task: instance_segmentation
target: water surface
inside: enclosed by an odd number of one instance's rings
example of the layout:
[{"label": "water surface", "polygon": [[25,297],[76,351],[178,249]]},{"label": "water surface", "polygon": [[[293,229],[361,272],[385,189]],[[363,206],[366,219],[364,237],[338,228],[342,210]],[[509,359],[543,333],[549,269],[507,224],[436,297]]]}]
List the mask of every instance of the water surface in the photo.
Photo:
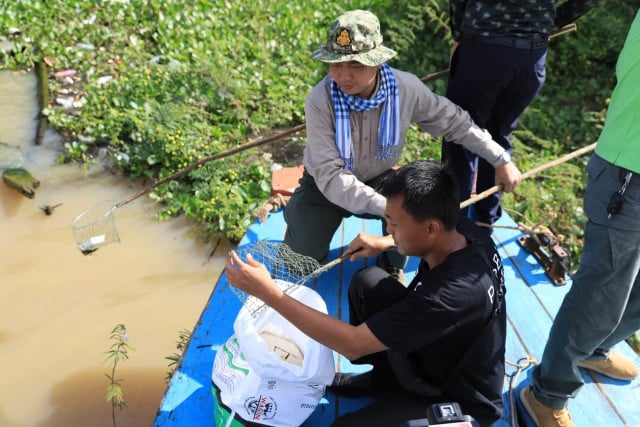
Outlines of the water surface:
[{"label": "water surface", "polygon": [[[100,165],[85,169],[76,165],[58,165],[55,160],[61,149],[59,138],[52,130],[48,131],[41,146],[34,146],[37,112],[36,83],[34,75],[0,72],[0,141],[20,147],[25,167],[41,182],[34,199],[28,199],[0,182],[0,378],[0,427],[29,427],[112,426],[111,407],[105,400],[109,368],[104,362],[111,343],[109,333],[119,323],[125,324],[135,351],[118,369],[116,377],[121,379],[128,407],[115,413],[119,427],[150,426],[166,387],[165,378],[170,362],[164,358],[176,352],[175,344],[182,329],[193,329],[223,267],[229,245],[224,241],[212,257],[213,244],[197,242],[189,235],[190,224],[183,219],[160,222],[154,218],[155,204],[144,196],[116,210],[116,226],[122,243],[108,245],[87,256],[83,256],[74,240],[71,228],[72,219],[84,210],[107,200],[123,200],[141,188],[125,178],[114,176]],[[40,207],[58,205],[50,216],[46,215]]]}]

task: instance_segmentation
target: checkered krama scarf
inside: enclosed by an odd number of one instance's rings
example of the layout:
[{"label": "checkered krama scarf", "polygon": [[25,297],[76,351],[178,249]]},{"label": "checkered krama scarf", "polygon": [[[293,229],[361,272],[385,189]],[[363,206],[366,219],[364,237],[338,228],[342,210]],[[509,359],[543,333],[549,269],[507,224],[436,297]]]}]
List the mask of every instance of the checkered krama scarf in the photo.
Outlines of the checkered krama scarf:
[{"label": "checkered krama scarf", "polygon": [[398,146],[400,135],[400,114],[398,89],[396,80],[388,64],[384,63],[380,69],[379,75],[380,79],[378,90],[371,99],[365,99],[344,93],[337,83],[331,78],[331,93],[335,111],[336,127],[336,145],[347,170],[353,170],[353,150],[349,114],[350,110],[361,111],[370,111],[383,106],[380,117],[378,132],[378,138],[376,150],[376,157],[380,160],[398,156]]}]

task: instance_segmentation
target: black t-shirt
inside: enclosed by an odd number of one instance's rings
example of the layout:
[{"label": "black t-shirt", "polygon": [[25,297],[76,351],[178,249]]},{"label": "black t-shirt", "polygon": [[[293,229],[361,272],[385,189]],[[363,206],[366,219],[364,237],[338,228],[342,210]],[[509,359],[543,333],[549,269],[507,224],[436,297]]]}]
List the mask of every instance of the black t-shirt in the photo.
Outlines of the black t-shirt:
[{"label": "black t-shirt", "polygon": [[414,279],[408,287],[410,291],[403,300],[369,318],[366,323],[375,336],[392,350],[406,354],[417,368],[423,380],[438,387],[442,386],[452,374],[460,360],[464,357],[464,361],[447,386],[443,397],[459,402],[464,412],[483,424],[497,420],[503,414],[502,389],[504,378],[504,360],[506,329],[506,316],[503,302],[500,311],[485,329],[485,324],[492,314],[496,297],[504,292],[503,268],[501,260],[492,241],[472,223],[463,218],[458,225],[458,231],[464,235],[469,243],[467,247],[452,253],[440,264],[433,269],[423,260]]}]

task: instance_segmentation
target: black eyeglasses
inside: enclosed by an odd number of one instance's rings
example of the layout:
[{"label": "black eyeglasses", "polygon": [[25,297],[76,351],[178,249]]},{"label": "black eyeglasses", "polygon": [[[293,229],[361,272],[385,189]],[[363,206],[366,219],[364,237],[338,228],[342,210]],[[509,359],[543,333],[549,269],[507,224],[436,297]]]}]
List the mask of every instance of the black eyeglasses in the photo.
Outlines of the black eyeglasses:
[{"label": "black eyeglasses", "polygon": [[633,174],[632,172],[627,172],[625,175],[623,184],[619,190],[611,196],[611,198],[607,207],[608,218],[619,213],[622,208],[624,200],[623,195],[626,189],[629,184]]}]

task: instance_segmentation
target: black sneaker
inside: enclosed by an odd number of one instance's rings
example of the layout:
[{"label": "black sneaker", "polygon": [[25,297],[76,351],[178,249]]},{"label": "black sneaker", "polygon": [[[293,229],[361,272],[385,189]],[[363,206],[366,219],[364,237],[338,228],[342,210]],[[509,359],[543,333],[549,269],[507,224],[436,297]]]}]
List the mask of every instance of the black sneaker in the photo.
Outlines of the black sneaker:
[{"label": "black sneaker", "polygon": [[337,372],[334,377],[332,384],[327,388],[337,394],[351,397],[355,397],[367,395],[371,395],[373,392],[373,376],[371,371],[362,374],[346,373]]},{"label": "black sneaker", "polygon": [[393,278],[397,280],[405,286],[405,279],[403,270],[390,264],[389,260],[385,253],[381,253],[377,258],[377,265],[384,270],[390,274]]}]

